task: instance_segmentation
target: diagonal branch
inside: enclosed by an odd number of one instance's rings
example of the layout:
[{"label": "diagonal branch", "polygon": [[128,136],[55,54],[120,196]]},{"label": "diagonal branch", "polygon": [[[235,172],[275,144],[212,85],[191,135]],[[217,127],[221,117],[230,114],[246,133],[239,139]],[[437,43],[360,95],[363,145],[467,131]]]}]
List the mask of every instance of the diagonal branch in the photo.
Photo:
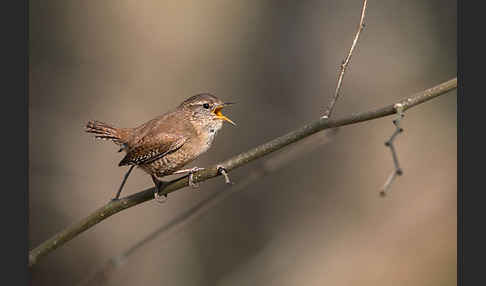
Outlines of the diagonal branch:
[{"label": "diagonal branch", "polygon": [[[325,129],[354,124],[379,118],[391,115],[396,113],[395,103],[387,106],[373,110],[354,114],[340,119],[330,120],[326,118],[321,118],[296,130],[235,156],[212,167],[205,169],[194,174],[194,182],[201,182],[220,175],[217,166],[222,166],[229,172],[250,162],[271,153],[320,131]],[[58,247],[64,244],[83,232],[109,217],[123,210],[153,199],[154,188],[150,188],[121,199],[117,201],[113,201],[101,207],[85,218],[56,234],[29,252],[29,267],[35,265],[41,257],[49,253]],[[441,95],[457,87],[457,77],[431,88],[415,94],[398,102],[403,105],[403,111],[425,102]],[[184,177],[173,181],[163,190],[165,194],[171,193],[188,185],[188,178]]]},{"label": "diagonal branch", "polygon": [[364,0],[362,9],[361,14],[360,22],[354,39],[351,47],[349,51],[347,56],[341,65],[336,88],[334,95],[331,99],[329,105],[322,118],[329,118],[334,108],[334,106],[339,96],[339,93],[341,89],[344,76],[346,70],[348,66],[360,35],[364,27],[364,21],[367,4],[367,0]]},{"label": "diagonal branch", "polygon": [[233,194],[247,189],[250,185],[271,173],[279,170],[294,161],[298,158],[313,151],[329,142],[336,133],[338,129],[332,129],[328,132],[324,131],[308,137],[297,144],[290,146],[287,152],[279,152],[274,156],[270,156],[257,166],[241,181],[229,188],[222,188],[176,217],[169,222],[160,227],[136,243],[120,254],[111,258],[90,274],[86,275],[76,286],[101,285],[105,285],[115,271],[122,267],[130,256],[157,238],[159,240],[161,236],[173,234],[205,214],[219,203],[228,198]]}]

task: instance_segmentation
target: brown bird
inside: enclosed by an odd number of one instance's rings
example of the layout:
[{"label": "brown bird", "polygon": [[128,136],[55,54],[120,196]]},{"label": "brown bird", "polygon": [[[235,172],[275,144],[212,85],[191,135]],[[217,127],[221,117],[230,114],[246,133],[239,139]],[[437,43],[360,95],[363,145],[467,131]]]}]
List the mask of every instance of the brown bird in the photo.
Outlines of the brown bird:
[{"label": "brown bird", "polygon": [[121,147],[119,152],[126,151],[126,156],[120,161],[119,166],[131,165],[114,199],[118,199],[124,184],[133,167],[137,166],[150,175],[156,187],[155,198],[159,200],[161,191],[166,183],[156,178],[174,174],[189,173],[189,184],[194,187],[196,186],[193,181],[193,173],[203,168],[196,167],[189,169],[180,169],[209,149],[217,132],[221,129],[224,121],[237,125],[221,113],[222,108],[233,103],[225,103],[215,96],[208,93],[204,93],[190,97],[180,104],[174,111],[163,114],[135,128],[117,128],[105,123],[97,121],[89,121],[86,126],[85,132],[96,134],[94,138],[110,140]]}]

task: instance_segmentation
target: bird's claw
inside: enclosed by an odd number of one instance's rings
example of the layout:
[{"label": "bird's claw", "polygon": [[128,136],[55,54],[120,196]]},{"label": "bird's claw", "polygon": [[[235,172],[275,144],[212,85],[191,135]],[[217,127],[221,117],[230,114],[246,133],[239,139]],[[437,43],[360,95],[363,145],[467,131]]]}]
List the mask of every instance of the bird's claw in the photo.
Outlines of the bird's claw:
[{"label": "bird's claw", "polygon": [[158,190],[157,189],[154,193],[154,199],[159,203],[165,203],[167,200],[167,194],[160,195],[160,191]]},{"label": "bird's claw", "polygon": [[222,165],[218,165],[217,167],[218,173],[223,175],[225,179],[225,183],[231,185],[233,184],[230,179],[227,173],[226,167],[225,169]]},{"label": "bird's claw", "polygon": [[205,168],[195,167],[189,170],[189,176],[188,185],[193,188],[196,189],[200,188],[199,187],[199,184],[195,183],[194,180],[194,173],[201,170],[205,170],[203,169]]},{"label": "bird's claw", "polygon": [[161,195],[161,193],[163,189],[166,185],[167,183],[163,181],[159,180],[153,175],[152,174],[152,179],[155,185],[154,198],[158,203],[164,203],[167,199],[167,194],[165,193]]},{"label": "bird's claw", "polygon": [[199,186],[198,184],[194,182],[194,173],[201,170],[204,170],[204,168],[196,167],[194,167],[190,169],[185,169],[174,172],[174,174],[187,173],[189,173],[189,178],[188,185],[193,188],[199,188]]}]

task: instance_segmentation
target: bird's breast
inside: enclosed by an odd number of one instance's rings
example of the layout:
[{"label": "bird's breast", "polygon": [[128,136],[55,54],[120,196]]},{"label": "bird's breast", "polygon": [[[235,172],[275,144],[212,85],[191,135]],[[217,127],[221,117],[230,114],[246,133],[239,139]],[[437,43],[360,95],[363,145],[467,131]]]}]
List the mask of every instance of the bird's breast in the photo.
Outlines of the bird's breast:
[{"label": "bird's breast", "polygon": [[198,137],[193,144],[191,144],[195,150],[194,150],[197,155],[195,156],[198,156],[206,152],[211,146],[214,140],[215,136],[217,132],[217,129],[212,129],[214,130],[209,130],[209,132],[204,132],[198,135]]}]

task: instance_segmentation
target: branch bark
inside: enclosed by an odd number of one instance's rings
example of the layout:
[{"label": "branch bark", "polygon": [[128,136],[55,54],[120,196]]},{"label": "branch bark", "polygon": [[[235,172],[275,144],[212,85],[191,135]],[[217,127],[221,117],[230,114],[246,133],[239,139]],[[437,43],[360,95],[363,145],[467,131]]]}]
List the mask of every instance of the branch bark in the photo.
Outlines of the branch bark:
[{"label": "branch bark", "polygon": [[[200,182],[213,178],[219,175],[217,166],[222,166],[229,172],[250,162],[307,137],[321,130],[354,124],[379,118],[391,115],[396,113],[395,104],[399,103],[403,105],[403,111],[423,103],[454,89],[457,87],[457,77],[453,79],[413,95],[393,104],[373,110],[353,114],[349,116],[338,119],[332,120],[325,118],[321,118],[285,135],[272,140],[204,170],[198,172],[194,174],[194,182]],[[154,188],[150,188],[145,190],[123,198],[117,201],[113,201],[96,210],[85,218],[56,234],[29,252],[29,268],[37,263],[39,259],[72,239],[81,233],[109,217],[121,211],[150,200],[154,198]],[[188,178],[184,177],[173,181],[164,189],[164,193],[168,194],[180,189],[188,185]]]}]

